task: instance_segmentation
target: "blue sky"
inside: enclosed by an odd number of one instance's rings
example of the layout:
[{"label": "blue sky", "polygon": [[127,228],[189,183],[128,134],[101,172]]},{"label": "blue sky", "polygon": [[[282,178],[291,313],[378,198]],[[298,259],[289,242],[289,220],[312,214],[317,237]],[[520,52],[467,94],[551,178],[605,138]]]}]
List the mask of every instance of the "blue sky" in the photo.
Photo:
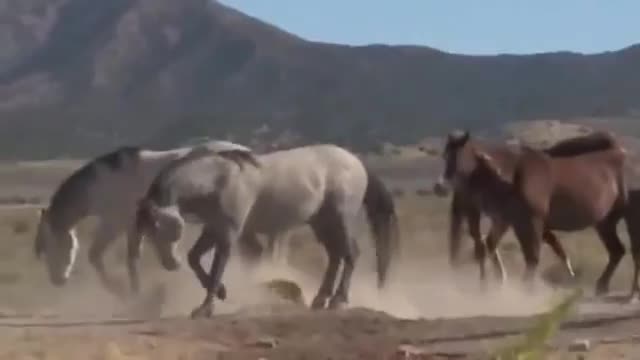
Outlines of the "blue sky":
[{"label": "blue sky", "polygon": [[375,43],[426,45],[450,52],[467,54],[526,53],[566,50],[588,53],[616,50],[640,42],[640,0],[399,0],[393,1],[371,0],[219,0],[223,3],[309,40],[356,45]]}]

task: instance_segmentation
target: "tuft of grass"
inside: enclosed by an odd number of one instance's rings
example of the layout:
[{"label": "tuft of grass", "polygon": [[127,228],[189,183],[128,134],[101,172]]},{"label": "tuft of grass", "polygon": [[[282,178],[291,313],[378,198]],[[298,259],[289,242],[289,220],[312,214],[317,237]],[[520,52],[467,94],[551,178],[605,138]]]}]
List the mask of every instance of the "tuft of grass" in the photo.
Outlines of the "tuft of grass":
[{"label": "tuft of grass", "polygon": [[545,346],[548,340],[554,336],[563,320],[568,316],[575,303],[583,294],[582,290],[578,289],[555,306],[548,312],[539,316],[533,327],[520,340],[499,350],[490,358],[494,360],[543,360],[546,351]]}]

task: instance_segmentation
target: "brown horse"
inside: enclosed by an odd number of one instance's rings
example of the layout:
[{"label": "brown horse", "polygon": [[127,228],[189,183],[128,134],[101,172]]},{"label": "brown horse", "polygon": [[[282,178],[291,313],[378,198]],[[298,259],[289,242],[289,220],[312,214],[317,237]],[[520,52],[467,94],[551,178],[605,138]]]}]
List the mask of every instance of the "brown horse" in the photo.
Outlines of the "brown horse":
[{"label": "brown horse", "polygon": [[639,281],[640,269],[640,248],[640,189],[631,189],[628,193],[628,200],[626,210],[624,216],[625,221],[629,235],[632,254],[633,254],[634,268],[631,290],[629,296],[630,300],[637,300],[637,295],[640,294],[640,285]]},{"label": "brown horse", "polygon": [[[545,152],[523,146],[512,176],[505,176],[500,162],[481,150],[474,150],[473,155],[477,167],[476,174],[482,174],[482,180],[478,187],[488,194],[487,198],[513,228],[522,249],[526,264],[525,279],[530,280],[534,278],[539,261],[540,243],[551,230],[577,231],[594,226],[608,253],[609,261],[597,282],[596,295],[602,295],[608,292],[610,279],[624,254],[625,249],[617,234],[616,225],[624,217],[627,204],[627,193],[623,170],[625,151],[609,133],[596,133],[566,141]],[[633,255],[635,260],[639,254],[635,245]],[[496,248],[489,247],[490,252]],[[631,239],[635,242],[640,238]]]},{"label": "brown horse", "polygon": [[[521,152],[519,148],[500,144],[490,144],[471,138],[468,132],[457,132],[450,133],[443,153],[445,164],[445,171],[434,186],[434,192],[440,196],[445,196],[452,184],[454,189],[450,211],[449,249],[450,261],[453,266],[457,266],[460,243],[462,222],[466,219],[468,226],[469,234],[474,241],[475,257],[479,265],[481,279],[485,281],[485,260],[487,248],[496,249],[490,253],[495,270],[503,282],[506,274],[497,248],[497,244],[507,231],[509,227],[508,221],[504,219],[499,208],[495,208],[496,203],[484,189],[487,185],[482,174],[476,171],[476,155],[479,150],[501,164],[502,175],[511,178]],[[574,277],[574,272],[569,258],[553,233],[547,230],[544,234],[544,239],[554,252],[563,262],[570,276]],[[548,150],[552,156],[575,153],[582,147],[576,145],[576,140],[571,139],[563,142]],[[491,228],[484,241],[481,239],[480,222],[483,212],[491,219]]]}]

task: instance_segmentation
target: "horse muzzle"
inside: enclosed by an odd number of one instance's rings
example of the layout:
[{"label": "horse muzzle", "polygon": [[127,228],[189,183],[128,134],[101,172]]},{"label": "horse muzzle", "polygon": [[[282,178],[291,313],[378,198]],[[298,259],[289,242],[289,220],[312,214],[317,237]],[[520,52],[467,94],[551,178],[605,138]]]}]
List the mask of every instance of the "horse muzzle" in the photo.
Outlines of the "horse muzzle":
[{"label": "horse muzzle", "polygon": [[449,192],[449,185],[444,180],[440,179],[434,184],[433,190],[434,194],[441,197],[447,196]]}]

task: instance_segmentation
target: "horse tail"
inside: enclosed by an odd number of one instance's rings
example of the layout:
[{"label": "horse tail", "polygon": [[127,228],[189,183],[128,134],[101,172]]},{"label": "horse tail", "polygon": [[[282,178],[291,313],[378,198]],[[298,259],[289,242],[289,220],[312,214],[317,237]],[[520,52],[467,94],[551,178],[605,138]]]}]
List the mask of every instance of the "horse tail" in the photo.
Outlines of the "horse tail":
[{"label": "horse tail", "polygon": [[383,288],[386,282],[388,270],[393,256],[398,251],[399,237],[398,219],[392,195],[380,178],[367,169],[368,182],[363,201],[369,222],[371,226],[376,249],[378,280],[378,287]]}]

